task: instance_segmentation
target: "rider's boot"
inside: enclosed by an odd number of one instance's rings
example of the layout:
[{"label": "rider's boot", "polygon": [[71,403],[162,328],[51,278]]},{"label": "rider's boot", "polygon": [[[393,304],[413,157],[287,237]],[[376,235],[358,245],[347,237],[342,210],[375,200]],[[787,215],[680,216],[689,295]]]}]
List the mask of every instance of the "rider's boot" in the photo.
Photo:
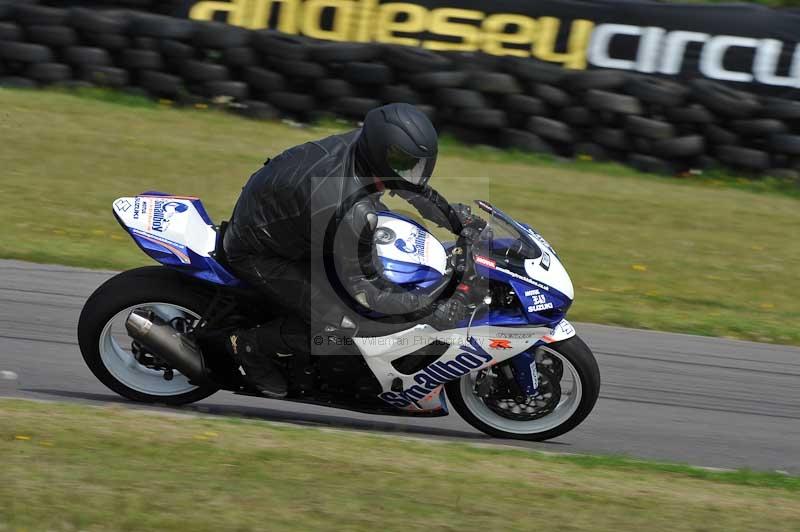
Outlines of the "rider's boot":
[{"label": "rider's boot", "polygon": [[228,349],[231,356],[243,369],[249,382],[264,396],[272,398],[282,398],[286,397],[288,390],[287,382],[280,368],[264,353],[259,348],[258,338],[259,334],[258,328],[252,329],[242,329],[235,331],[229,336]]}]

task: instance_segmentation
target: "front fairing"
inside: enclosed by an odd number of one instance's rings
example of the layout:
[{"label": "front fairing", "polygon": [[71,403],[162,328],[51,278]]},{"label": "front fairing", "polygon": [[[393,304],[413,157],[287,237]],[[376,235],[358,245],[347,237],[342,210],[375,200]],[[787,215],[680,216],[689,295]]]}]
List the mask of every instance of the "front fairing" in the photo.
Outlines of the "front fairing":
[{"label": "front fairing", "polygon": [[518,222],[500,210],[483,201],[475,201],[482,211],[490,215],[487,225],[473,248],[476,270],[481,277],[509,285],[520,303],[516,313],[507,309],[493,309],[487,318],[497,325],[504,324],[509,326],[531,324],[555,325],[563,319],[574,298],[574,289],[570,278],[560,259],[550,244],[530,226]]},{"label": "front fairing", "polygon": [[[500,210],[483,201],[475,202],[488,215],[486,227],[473,246],[473,258],[478,278],[471,281],[480,293],[490,294],[492,285],[500,284],[513,292],[516,305],[503,305],[491,304],[472,317],[474,325],[518,326],[539,325],[553,327],[563,319],[572,302],[574,295],[572,283],[560,259],[550,244],[530,226],[518,222]],[[423,289],[437,282],[444,273],[452,246],[444,246],[418,223],[395,213],[381,212],[376,237],[377,254],[382,264],[382,275],[395,284],[412,289]]]}]

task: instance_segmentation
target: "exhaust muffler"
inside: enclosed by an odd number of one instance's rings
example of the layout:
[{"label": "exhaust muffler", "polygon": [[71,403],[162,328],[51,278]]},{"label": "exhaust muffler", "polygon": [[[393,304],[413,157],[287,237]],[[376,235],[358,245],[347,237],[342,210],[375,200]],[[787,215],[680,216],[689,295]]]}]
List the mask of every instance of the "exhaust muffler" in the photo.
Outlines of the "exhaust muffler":
[{"label": "exhaust muffler", "polygon": [[125,325],[129,335],[158,357],[166,361],[170,366],[179,371],[189,379],[192,384],[217,387],[208,377],[202,354],[196,345],[189,339],[167,324],[161,324],[154,321],[153,313],[149,311],[134,310],[127,318]]}]

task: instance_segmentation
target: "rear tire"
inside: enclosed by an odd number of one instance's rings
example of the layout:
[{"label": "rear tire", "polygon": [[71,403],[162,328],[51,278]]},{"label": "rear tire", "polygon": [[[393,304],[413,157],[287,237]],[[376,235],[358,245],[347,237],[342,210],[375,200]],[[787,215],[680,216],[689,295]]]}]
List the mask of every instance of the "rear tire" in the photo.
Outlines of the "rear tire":
[{"label": "rear tire", "polygon": [[157,302],[181,307],[200,316],[210,300],[191,286],[188,278],[177,272],[164,267],[154,266],[139,268],[121,273],[108,280],[95,291],[86,302],[79,318],[78,331],[79,346],[83,357],[90,370],[106,386],[120,395],[137,402],[166,404],[174,406],[188,404],[205,398],[216,392],[216,388],[193,386],[187,391],[170,395],[145,393],[124,383],[112,374],[102,356],[100,345],[103,332],[107,324],[122,311],[134,306]]},{"label": "rear tire", "polygon": [[[600,383],[600,373],[595,359],[589,347],[579,337],[575,336],[563,341],[545,346],[556,352],[574,367],[580,379],[580,399],[576,408],[568,418],[554,427],[539,431],[531,431],[527,421],[519,421],[520,432],[505,430],[481,420],[474,410],[475,401],[465,399],[462,380],[469,378],[469,374],[457,380],[449,382],[445,386],[447,397],[458,414],[473,427],[493,437],[533,441],[543,441],[558,437],[572,430],[584,420],[592,410],[599,395]],[[556,413],[557,411],[541,419],[545,420]]]}]

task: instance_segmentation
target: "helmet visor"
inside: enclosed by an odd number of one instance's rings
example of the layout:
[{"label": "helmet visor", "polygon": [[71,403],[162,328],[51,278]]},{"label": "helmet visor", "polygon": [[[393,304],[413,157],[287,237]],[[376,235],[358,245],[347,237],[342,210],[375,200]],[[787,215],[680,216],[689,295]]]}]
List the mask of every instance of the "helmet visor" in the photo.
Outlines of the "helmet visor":
[{"label": "helmet visor", "polygon": [[429,158],[424,158],[416,157],[407,153],[395,145],[389,147],[387,154],[387,162],[390,169],[398,176],[415,185],[422,185],[427,181],[429,176],[425,176],[425,169]]}]

